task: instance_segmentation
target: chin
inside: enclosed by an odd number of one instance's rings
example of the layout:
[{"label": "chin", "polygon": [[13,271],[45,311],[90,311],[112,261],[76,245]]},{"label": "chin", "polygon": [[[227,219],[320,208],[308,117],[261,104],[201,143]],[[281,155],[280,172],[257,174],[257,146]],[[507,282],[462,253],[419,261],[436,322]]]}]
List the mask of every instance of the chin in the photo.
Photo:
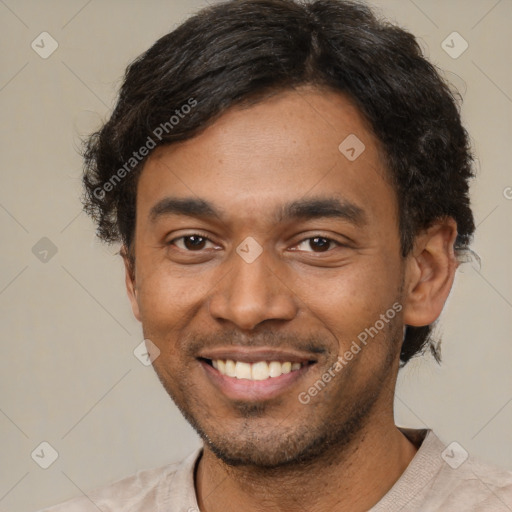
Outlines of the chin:
[{"label": "chin", "polygon": [[346,416],[340,411],[323,422],[314,417],[303,418],[286,426],[283,421],[266,418],[261,422],[256,418],[246,418],[233,422],[229,429],[219,429],[219,424],[207,423],[199,425],[195,418],[186,417],[203,440],[207,448],[219,459],[229,466],[238,467],[243,466],[264,469],[292,468],[311,464],[317,461],[339,457],[341,452],[350,445],[358,435],[362,434],[367,419],[374,402],[370,401],[344,411]]},{"label": "chin", "polygon": [[292,433],[280,433],[271,434],[262,438],[254,433],[236,438],[235,436],[227,436],[223,438],[216,438],[212,440],[211,436],[202,435],[210,450],[221,460],[229,466],[249,466],[257,468],[268,469],[290,466],[298,464],[304,464],[324,455],[330,444],[326,438],[313,433],[307,428],[302,431],[296,431]]}]

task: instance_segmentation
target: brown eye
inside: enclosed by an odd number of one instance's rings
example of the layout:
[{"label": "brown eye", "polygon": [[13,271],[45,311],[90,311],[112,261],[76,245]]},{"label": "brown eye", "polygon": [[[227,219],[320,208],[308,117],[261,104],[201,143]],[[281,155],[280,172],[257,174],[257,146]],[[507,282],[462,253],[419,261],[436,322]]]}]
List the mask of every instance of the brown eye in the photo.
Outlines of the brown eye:
[{"label": "brown eye", "polygon": [[204,247],[206,239],[204,237],[198,236],[187,236],[185,237],[184,238],[184,244],[187,249],[192,250],[197,249],[201,249]]},{"label": "brown eye", "polygon": [[316,237],[310,239],[310,247],[315,250],[315,249],[319,249],[315,252],[324,252],[328,250],[330,246],[331,242],[332,241],[328,239],[323,237]]},{"label": "brown eye", "polygon": [[182,236],[172,240],[168,245],[174,245],[180,249],[193,252],[197,252],[205,248],[205,246],[208,242],[212,243],[209,239],[200,235],[194,234],[192,235],[188,235]]},{"label": "brown eye", "polygon": [[301,250],[307,252],[313,252],[317,253],[328,252],[333,246],[340,245],[339,243],[329,238],[325,237],[318,237],[313,237],[307,238],[300,242],[297,247]]}]

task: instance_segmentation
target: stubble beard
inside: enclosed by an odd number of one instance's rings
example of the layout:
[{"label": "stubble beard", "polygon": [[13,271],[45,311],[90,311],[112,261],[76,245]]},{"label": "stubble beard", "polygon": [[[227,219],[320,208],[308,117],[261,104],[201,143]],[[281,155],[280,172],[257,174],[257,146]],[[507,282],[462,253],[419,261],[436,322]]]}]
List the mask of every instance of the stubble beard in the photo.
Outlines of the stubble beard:
[{"label": "stubble beard", "polygon": [[[362,433],[366,424],[371,421],[375,406],[384,392],[389,394],[389,386],[394,386],[394,377],[390,380],[390,368],[394,367],[398,356],[397,336],[401,336],[402,328],[396,318],[386,335],[378,343],[387,344],[385,356],[372,376],[356,395],[344,400],[344,406],[336,408],[334,403],[330,410],[322,407],[322,392],[304,407],[312,407],[311,412],[308,417],[311,421],[285,427],[286,419],[280,422],[276,419],[273,424],[269,404],[240,402],[233,404],[237,419],[237,426],[235,431],[218,427],[220,419],[215,419],[210,422],[202,416],[203,407],[199,399],[192,393],[186,394],[179,391],[184,389],[193,390],[195,385],[187,380],[187,375],[174,375],[173,382],[183,379],[179,390],[173,388],[164,370],[155,365],[155,370],[161,382],[185,418],[196,431],[215,456],[229,466],[236,467],[244,466],[265,470],[296,467],[301,468],[321,460],[339,459],[354,443],[358,435]],[[350,365],[340,371],[348,373],[345,378],[350,380]],[[322,417],[318,417],[314,411],[319,409]],[[262,428],[262,423],[267,424],[267,428]]]}]

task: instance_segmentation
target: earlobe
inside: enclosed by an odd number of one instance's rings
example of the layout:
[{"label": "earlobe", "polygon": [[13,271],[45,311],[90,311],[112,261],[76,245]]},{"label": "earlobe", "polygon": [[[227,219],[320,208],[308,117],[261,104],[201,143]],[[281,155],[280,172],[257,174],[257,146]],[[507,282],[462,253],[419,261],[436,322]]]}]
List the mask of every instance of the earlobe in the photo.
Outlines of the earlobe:
[{"label": "earlobe", "polygon": [[407,263],[405,280],[406,286],[405,290],[404,324],[414,326],[423,326],[432,324],[440,315],[452,287],[457,266],[457,262],[454,250],[454,245],[457,235],[457,224],[451,217],[439,221],[416,237],[415,247],[407,259]]},{"label": "earlobe", "polygon": [[126,247],[125,249],[124,245],[120,252],[125,266],[125,281],[128,297],[130,301],[132,308],[133,313],[137,320],[141,321],[141,317],[140,312],[138,301],[138,293],[136,284],[135,273],[135,262],[129,257]]}]

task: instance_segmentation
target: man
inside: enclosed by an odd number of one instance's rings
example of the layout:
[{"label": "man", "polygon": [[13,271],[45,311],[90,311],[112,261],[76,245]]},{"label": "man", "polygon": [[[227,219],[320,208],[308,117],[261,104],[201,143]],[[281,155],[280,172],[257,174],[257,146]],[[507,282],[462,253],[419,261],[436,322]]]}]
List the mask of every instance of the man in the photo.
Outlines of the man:
[{"label": "man", "polygon": [[439,358],[431,330],[450,292],[460,254],[467,250],[475,227],[468,197],[472,158],[454,99],[409,32],[377,20],[367,7],[339,0],[320,0],[303,3],[287,0],[242,0],[217,4],[200,12],[159,41],[128,68],[114,113],[101,130],[90,138],[85,152],[86,210],[96,219],[101,239],[122,244],[128,293],[135,317],[140,321],[156,373],[174,401],[205,443],[182,464],[143,472],[50,511],[60,511],[324,511],[512,511],[512,473],[465,458],[457,446],[447,448],[432,431],[397,428],[393,414],[394,390],[399,367],[428,348]]}]

